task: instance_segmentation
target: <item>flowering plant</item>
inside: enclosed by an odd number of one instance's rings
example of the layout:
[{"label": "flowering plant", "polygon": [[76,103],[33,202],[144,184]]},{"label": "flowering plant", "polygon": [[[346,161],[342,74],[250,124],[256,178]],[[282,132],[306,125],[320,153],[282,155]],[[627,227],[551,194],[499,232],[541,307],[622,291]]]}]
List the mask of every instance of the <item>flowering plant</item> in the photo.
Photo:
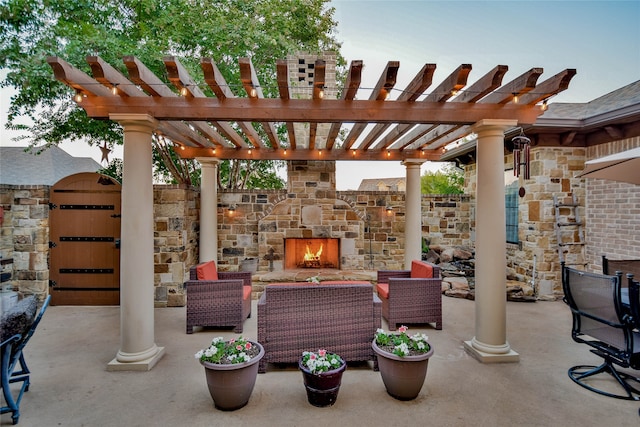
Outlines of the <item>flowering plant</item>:
[{"label": "flowering plant", "polygon": [[307,282],[311,283],[318,284],[320,283],[320,279],[319,276],[315,276],[307,278]]},{"label": "flowering plant", "polygon": [[227,342],[221,337],[215,337],[212,341],[210,346],[195,353],[195,358],[201,361],[219,364],[235,364],[247,362],[259,354],[260,349],[249,341],[240,337],[237,339],[231,339]]},{"label": "flowering plant", "polygon": [[428,352],[430,350],[430,346],[428,343],[428,338],[425,334],[419,333],[409,336],[407,333],[408,328],[406,326],[402,326],[398,329],[398,333],[386,333],[381,329],[376,330],[376,344],[383,349],[400,357],[421,354]]},{"label": "flowering plant", "polygon": [[343,359],[335,353],[329,353],[324,349],[320,349],[316,352],[312,352],[304,351],[302,354],[302,363],[312,374],[317,374],[338,368],[344,363]]}]

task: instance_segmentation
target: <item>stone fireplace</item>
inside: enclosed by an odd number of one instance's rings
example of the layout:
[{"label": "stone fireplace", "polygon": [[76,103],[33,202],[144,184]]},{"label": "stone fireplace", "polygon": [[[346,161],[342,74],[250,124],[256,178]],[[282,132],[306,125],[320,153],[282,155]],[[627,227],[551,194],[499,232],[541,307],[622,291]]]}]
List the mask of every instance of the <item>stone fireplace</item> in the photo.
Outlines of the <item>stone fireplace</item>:
[{"label": "stone fireplace", "polygon": [[284,270],[301,268],[316,269],[323,268],[336,269],[340,269],[340,252],[339,239],[335,238],[291,238],[285,239],[284,254]]}]

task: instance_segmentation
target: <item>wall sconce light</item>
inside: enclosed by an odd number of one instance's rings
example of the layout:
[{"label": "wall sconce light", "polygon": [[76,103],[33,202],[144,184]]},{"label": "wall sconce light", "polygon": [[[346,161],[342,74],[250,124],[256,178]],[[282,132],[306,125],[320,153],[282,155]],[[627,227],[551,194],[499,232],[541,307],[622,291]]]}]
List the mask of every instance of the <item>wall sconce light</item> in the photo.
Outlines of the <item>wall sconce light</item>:
[{"label": "wall sconce light", "polygon": [[233,205],[233,204],[229,206],[228,211],[229,215],[232,216],[235,214],[236,210],[236,205]]},{"label": "wall sconce light", "polygon": [[386,205],[386,212],[388,216],[391,216],[393,213],[393,207],[388,205],[387,207]]}]

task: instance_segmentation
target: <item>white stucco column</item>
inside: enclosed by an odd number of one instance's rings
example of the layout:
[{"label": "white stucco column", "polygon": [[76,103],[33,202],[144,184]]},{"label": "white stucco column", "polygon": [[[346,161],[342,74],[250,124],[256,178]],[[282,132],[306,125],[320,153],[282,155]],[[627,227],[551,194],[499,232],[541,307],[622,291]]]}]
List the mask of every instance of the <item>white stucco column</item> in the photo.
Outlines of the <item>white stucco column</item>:
[{"label": "white stucco column", "polygon": [[123,171],[121,199],[120,309],[120,320],[121,346],[115,358],[107,365],[107,370],[150,370],[164,354],[164,348],[156,346],[154,339],[154,230],[152,164],[152,146],[151,135],[157,122],[149,115],[113,114],[109,117],[123,126],[124,135]]},{"label": "white stucco column", "polygon": [[217,262],[218,243],[217,222],[217,168],[219,163],[219,159],[205,158],[197,158],[201,165],[200,205],[200,222],[199,245],[199,261],[204,262],[213,260]]},{"label": "white stucco column", "polygon": [[404,160],[403,164],[406,168],[406,183],[405,204],[406,208],[405,217],[405,247],[404,268],[410,270],[412,260],[420,260],[422,251],[421,196],[420,167],[424,161],[420,160],[409,160]]},{"label": "white stucco column", "polygon": [[477,135],[477,149],[476,229],[475,300],[475,338],[464,343],[466,351],[482,362],[517,362],[520,356],[510,348],[506,338],[506,230],[504,164],[504,130],[518,125],[515,120],[483,120],[473,125],[473,130]]}]

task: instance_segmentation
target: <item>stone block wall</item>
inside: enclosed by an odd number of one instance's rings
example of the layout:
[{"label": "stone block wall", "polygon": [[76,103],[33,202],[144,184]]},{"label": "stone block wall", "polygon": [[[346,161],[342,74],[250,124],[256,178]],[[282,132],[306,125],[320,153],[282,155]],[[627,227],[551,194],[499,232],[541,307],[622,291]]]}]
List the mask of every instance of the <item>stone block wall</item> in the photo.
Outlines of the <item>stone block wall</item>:
[{"label": "stone block wall", "polygon": [[199,197],[199,193],[196,189],[182,185],[154,185],[154,270],[155,306],[183,306],[185,302],[183,283],[188,279],[190,267],[198,262]]},{"label": "stone block wall", "polygon": [[[537,295],[553,298],[562,293],[558,248],[555,227],[555,210],[553,197],[564,198],[575,194],[579,203],[584,206],[585,200],[584,180],[575,176],[584,168],[585,148],[531,147],[530,179],[526,180],[520,175],[518,185],[524,189],[524,197],[520,197],[518,205],[519,225],[518,230],[519,244],[507,244],[507,279],[528,283],[533,286]],[[476,176],[476,164],[465,167],[465,185],[469,194],[475,194]],[[576,263],[584,262],[583,246],[572,246],[569,253],[564,256]],[[505,154],[505,174],[513,174],[513,154]],[[469,222],[472,229],[472,246],[475,246],[475,224],[473,219]],[[580,207],[578,211],[580,215],[584,215],[584,208]],[[566,217],[570,213],[564,210],[560,213]],[[577,234],[573,240],[578,241]]]},{"label": "stone block wall", "polygon": [[48,256],[49,228],[49,186],[24,186],[0,185],[0,205],[3,210],[3,220],[0,229],[0,255],[4,258],[12,258],[14,263],[6,268],[11,268],[12,278],[10,285],[15,290],[27,295],[36,294],[41,300],[48,294],[49,278]]}]

